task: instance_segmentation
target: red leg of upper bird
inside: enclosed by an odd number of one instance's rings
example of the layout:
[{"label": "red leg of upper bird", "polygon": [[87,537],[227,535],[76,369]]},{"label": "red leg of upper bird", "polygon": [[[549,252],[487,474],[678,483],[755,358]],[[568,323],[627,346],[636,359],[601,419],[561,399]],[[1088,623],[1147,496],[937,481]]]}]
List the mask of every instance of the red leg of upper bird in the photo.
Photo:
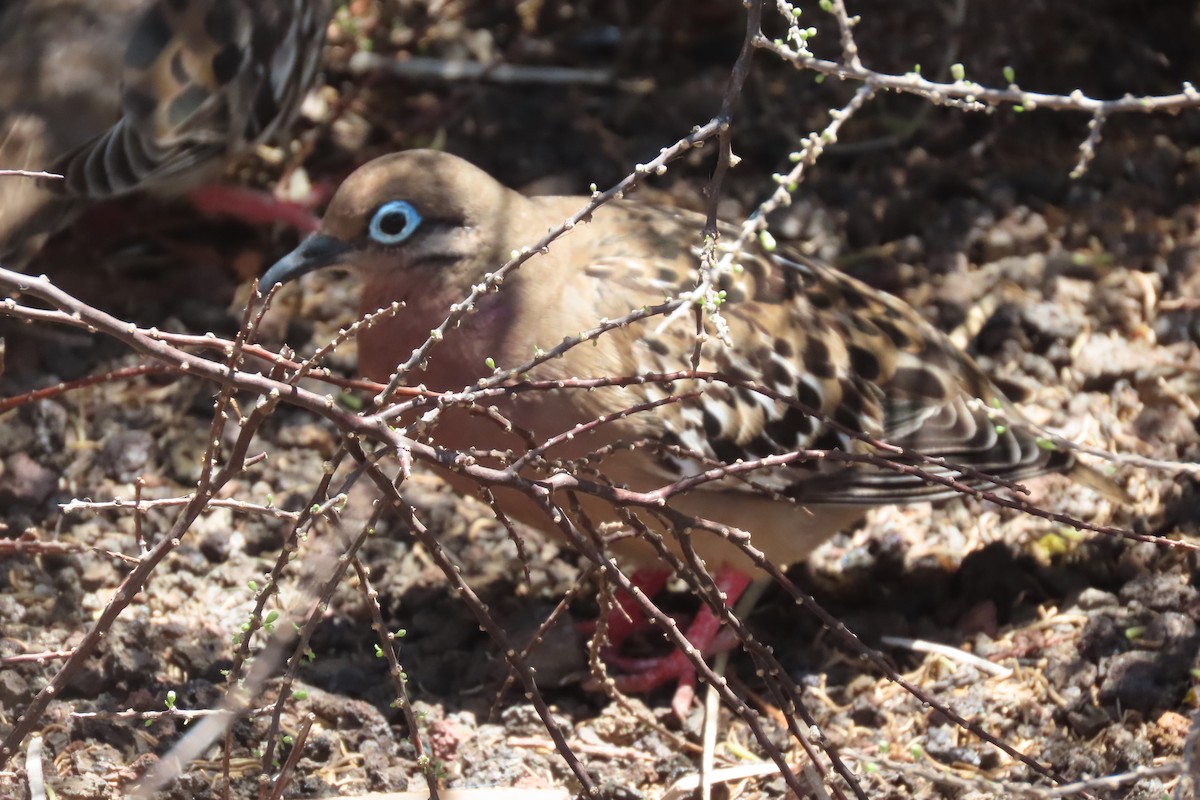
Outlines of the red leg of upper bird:
[{"label": "red leg of upper bird", "polygon": [[311,211],[328,195],[328,188],[315,188],[303,202],[282,200],[262,191],[244,187],[221,184],[212,184],[201,187],[188,195],[193,205],[202,213],[232,216],[253,224],[281,222],[295,228],[305,234],[315,231],[318,225],[318,220]]}]

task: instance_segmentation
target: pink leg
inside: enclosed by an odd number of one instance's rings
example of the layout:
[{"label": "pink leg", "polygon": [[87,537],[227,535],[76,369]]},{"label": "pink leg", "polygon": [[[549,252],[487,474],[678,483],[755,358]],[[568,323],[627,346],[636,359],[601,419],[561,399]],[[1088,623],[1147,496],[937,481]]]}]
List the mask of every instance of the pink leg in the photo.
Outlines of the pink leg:
[{"label": "pink leg", "polygon": [[[615,600],[618,607],[610,610],[606,617],[607,638],[610,649],[616,648],[633,634],[649,626],[644,614],[634,599],[623,591],[618,591]],[[670,570],[645,568],[635,571],[630,577],[630,581],[648,597],[653,598],[663,589],[670,575]],[[589,637],[594,634],[598,626],[596,621],[582,621],[576,624],[578,630]]]},{"label": "pink leg", "polygon": [[321,203],[328,191],[317,188],[303,203],[281,200],[265,192],[244,187],[219,184],[210,184],[189,193],[189,200],[203,214],[232,216],[253,224],[282,222],[306,234],[316,230],[318,221],[312,212],[313,208]]},{"label": "pink leg", "polygon": [[[696,677],[693,665],[681,651],[676,650],[667,656],[649,659],[622,659],[616,656],[608,659],[629,673],[616,678],[617,685],[622,691],[632,693],[646,692],[675,679],[678,685],[671,707],[680,718],[685,717],[694,696]],[[702,606],[686,632],[686,639],[705,657],[724,648],[715,647],[722,623],[707,605]],[[723,565],[713,577],[718,588],[724,594],[726,607],[732,606],[750,583],[749,576]],[[733,644],[728,642],[720,642],[723,646]]]},{"label": "pink leg", "polygon": [[[633,634],[646,628],[648,624],[644,613],[633,597],[621,591],[617,594],[616,601],[619,608],[609,611],[607,619],[607,637],[611,647],[616,648]],[[659,594],[665,586],[670,575],[670,571],[661,569],[645,568],[634,572],[629,580],[648,597],[652,598]]]}]

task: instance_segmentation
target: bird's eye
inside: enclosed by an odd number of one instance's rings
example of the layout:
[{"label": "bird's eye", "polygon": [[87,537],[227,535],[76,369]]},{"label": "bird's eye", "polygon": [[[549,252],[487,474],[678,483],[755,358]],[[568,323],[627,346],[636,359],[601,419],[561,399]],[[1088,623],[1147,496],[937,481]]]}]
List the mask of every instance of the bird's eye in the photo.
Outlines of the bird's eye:
[{"label": "bird's eye", "polygon": [[394,200],[384,204],[374,213],[369,226],[369,235],[373,241],[386,245],[394,245],[403,242],[413,234],[421,222],[423,218],[409,202]]}]

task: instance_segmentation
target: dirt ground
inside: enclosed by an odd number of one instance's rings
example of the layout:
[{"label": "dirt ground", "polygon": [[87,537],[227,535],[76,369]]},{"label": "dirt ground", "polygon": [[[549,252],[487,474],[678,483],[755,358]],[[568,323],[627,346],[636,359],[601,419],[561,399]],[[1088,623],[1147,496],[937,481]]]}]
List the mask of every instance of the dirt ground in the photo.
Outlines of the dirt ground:
[{"label": "dirt ground", "polygon": [[[1071,179],[1088,118],[1042,110],[972,114],[889,93],[854,117],[772,224],[774,235],[902,297],[964,345],[1035,421],[1094,448],[1173,464],[1200,460],[1200,114],[1114,116],[1086,176]],[[877,510],[790,575],[869,646],[879,646],[905,678],[1068,781],[1193,762],[1192,717],[1200,703],[1200,600],[1194,551],[1091,534],[975,500]],[[355,0],[340,11],[327,56],[327,87],[306,111],[307,176],[330,186],[375,154],[432,145],[474,160],[512,187],[574,194],[609,185],[716,113],[745,24],[740,2]],[[137,555],[132,514],[62,510],[70,499],[132,499],[140,475],[144,498],[178,497],[194,488],[215,388],[194,380],[145,376],[68,393],[0,415],[0,535],[87,545],[83,552],[9,554],[0,573],[0,657],[66,651],[79,641],[130,567],[106,551]],[[217,507],[201,518],[39,724],[49,784],[60,798],[119,798],[193,726],[180,719],[81,718],[79,712],[159,711],[218,707],[237,636],[280,549],[287,523]],[[1026,90],[1105,97],[1170,94],[1200,72],[1200,17],[1190,3],[891,3],[853,2],[862,59],[875,70],[945,79],[955,61],[981,84],[1003,86],[1006,65]],[[446,787],[576,788],[530,704],[510,685],[502,655],[399,521],[387,519],[363,550],[388,630],[406,629],[399,652],[427,744]],[[838,746],[869,798],[1007,796],[1003,785],[1051,785],[886,679],[778,591],[769,591],[748,621],[799,683],[822,737]],[[107,312],[164,330],[233,334],[246,299],[245,283],[296,243],[296,232],[255,228],[134,197],[97,211],[51,243],[34,269]],[[424,779],[373,632],[369,605],[351,577],[335,593],[298,676],[305,692],[286,703],[283,731],[315,719],[285,797],[324,797],[423,789]],[[621,704],[588,687],[587,641],[573,623],[595,617],[595,592],[585,588],[533,656],[546,696],[581,761],[612,798],[655,798],[698,769],[700,710],[677,722],[662,691]],[[405,493],[509,633],[526,638],[581,577],[576,556],[526,530],[527,566],[486,506],[418,473]],[[759,52],[732,133],[739,164],[724,186],[722,213],[736,220],[768,195],[800,136],[821,128],[857,87],[799,72]],[[1137,499],[1124,508],[1058,476],[1031,482],[1031,501],[1048,510],[1175,541],[1196,542],[1200,517],[1197,472],[1120,463],[1112,476]],[[227,496],[301,510],[336,444],[335,431],[301,411],[281,407],[255,445],[268,455],[232,484]],[[4,397],[135,362],[120,344],[71,331],[5,323]],[[309,352],[352,318],[358,292],[351,278],[324,274],[282,294],[261,340]],[[579,69],[567,83],[507,83],[357,71],[354,52]],[[284,580],[280,609],[303,601],[311,581],[369,514],[371,492],[355,488],[340,527],[318,527]],[[53,657],[0,667],[0,732],[6,732],[62,661]],[[701,209],[715,149],[697,150],[638,196]],[[265,716],[233,724],[230,797],[259,797]],[[805,763],[744,655],[731,661],[730,680],[795,764]],[[221,798],[221,748],[212,745],[161,798]],[[721,715],[716,767],[752,764],[764,756],[743,722]],[[1167,769],[1118,786],[1091,788],[1091,797],[1163,798],[1191,786]],[[783,779],[772,775],[719,783],[716,797],[786,797]],[[952,655],[918,653],[880,637],[941,642],[1011,670],[999,676]],[[25,797],[25,760],[0,765],[0,797]],[[837,56],[837,33],[815,3],[816,50]],[[147,539],[164,535],[175,512],[156,508],[141,519]],[[264,185],[279,169],[256,161],[237,176]],[[697,601],[676,590],[663,607],[688,615]],[[329,365],[352,376],[353,348],[346,348]],[[585,81],[587,70],[613,71],[600,86]],[[275,677],[255,705],[274,702]]]}]

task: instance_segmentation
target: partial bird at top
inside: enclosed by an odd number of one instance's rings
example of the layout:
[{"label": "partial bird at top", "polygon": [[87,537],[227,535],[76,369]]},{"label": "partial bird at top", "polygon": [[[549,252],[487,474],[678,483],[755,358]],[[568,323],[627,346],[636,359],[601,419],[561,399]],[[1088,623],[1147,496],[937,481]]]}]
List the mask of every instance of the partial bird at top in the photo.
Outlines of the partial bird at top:
[{"label": "partial bird at top", "polygon": [[[1094,486],[1103,483],[1068,451],[1050,445],[965,353],[902,301],[817,262],[749,248],[719,280],[726,337],[707,321],[697,369],[723,380],[652,380],[595,388],[570,388],[571,380],[657,375],[690,369],[698,339],[694,313],[664,324],[662,316],[632,321],[526,370],[529,359],[592,327],[679,296],[696,284],[699,263],[694,250],[705,224],[701,215],[629,201],[608,203],[489,292],[430,352],[424,369],[410,377],[436,391],[462,391],[502,367],[561,388],[513,392],[493,401],[502,416],[541,443],[560,437],[543,455],[552,461],[521,460],[526,475],[535,478],[568,463],[585,464],[586,473],[641,492],[657,490],[717,467],[815,449],[864,456],[880,452],[851,433],[867,435],[965,468],[933,465],[914,457],[886,454],[894,461],[964,483],[987,486],[971,469],[1009,481],[1064,471]],[[359,371],[385,381],[457,304],[517,249],[530,246],[588,202],[586,197],[524,197],[462,159],[432,151],[411,151],[378,158],[353,173],[337,191],[317,232],[269,270],[261,282],[265,288],[322,267],[347,267],[362,276],[362,312],[403,300],[404,309],[359,332]],[[703,483],[669,499],[675,510],[748,531],[752,544],[780,568],[795,562],[874,506],[954,496],[955,490],[910,471],[814,455]],[[504,468],[529,448],[526,439],[478,413],[448,407],[431,435],[433,443],[474,453],[478,462]],[[747,569],[752,562],[725,537],[698,530],[689,539],[711,568]],[[558,527],[524,495],[496,493],[505,513],[555,533]],[[658,557],[642,537],[625,535],[612,540],[612,552],[636,563],[654,563]],[[592,526],[623,521],[608,504],[581,494],[580,506]],[[678,553],[676,536],[652,509],[628,509]],[[447,477],[465,490],[471,483],[452,473]],[[730,596],[746,583],[726,582]]]},{"label": "partial bird at top", "polygon": [[331,14],[330,0],[10,0],[0,11],[0,168],[62,173],[63,180],[0,177],[0,255],[28,256],[84,202],[142,190],[180,194],[217,175],[227,159],[250,150],[290,126],[318,74],[326,28]]}]

